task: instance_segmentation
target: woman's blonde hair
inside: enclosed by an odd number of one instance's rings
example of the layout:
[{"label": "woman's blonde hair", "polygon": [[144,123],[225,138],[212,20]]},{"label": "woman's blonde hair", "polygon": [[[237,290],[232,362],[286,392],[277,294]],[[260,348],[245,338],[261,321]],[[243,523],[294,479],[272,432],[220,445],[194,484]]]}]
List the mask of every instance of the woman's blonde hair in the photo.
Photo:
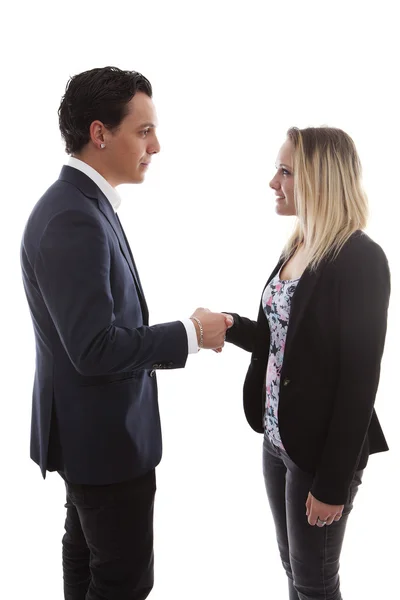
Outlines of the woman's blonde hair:
[{"label": "woman's blonde hair", "polygon": [[294,162],[293,166],[294,184],[294,201],[298,219],[295,230],[285,246],[283,257],[287,258],[293,253],[300,243],[304,244],[310,269],[315,269],[324,258],[334,258],[352,234],[356,231],[366,227],[368,214],[368,200],[361,183],[361,163],[354,143],[350,136],[340,129],[326,127],[301,129],[291,127],[286,134],[294,146]]}]

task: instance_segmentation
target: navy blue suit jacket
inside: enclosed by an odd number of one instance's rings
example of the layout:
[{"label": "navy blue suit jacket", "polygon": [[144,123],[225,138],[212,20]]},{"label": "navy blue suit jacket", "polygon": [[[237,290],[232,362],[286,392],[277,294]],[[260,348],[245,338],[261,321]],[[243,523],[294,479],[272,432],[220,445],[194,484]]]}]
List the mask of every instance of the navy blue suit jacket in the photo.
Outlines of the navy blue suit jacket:
[{"label": "navy blue suit jacket", "polygon": [[130,249],[118,219],[110,203],[95,183],[83,173],[71,167],[64,166],[59,177],[34,207],[24,231],[21,250],[23,280],[33,322],[36,342],[36,370],[34,382],[31,439],[31,458],[40,466],[43,476],[49,471],[59,470],[71,482],[97,485],[127,480],[141,475],[155,467],[161,459],[162,447],[155,369],[184,367],[188,354],[187,334],[181,322],[166,323],[149,327],[146,302]]}]

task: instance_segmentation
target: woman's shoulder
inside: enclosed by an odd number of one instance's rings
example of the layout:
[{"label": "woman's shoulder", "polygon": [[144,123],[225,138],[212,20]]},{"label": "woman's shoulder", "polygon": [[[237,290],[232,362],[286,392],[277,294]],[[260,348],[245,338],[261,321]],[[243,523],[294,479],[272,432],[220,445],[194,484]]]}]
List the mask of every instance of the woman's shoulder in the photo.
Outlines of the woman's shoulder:
[{"label": "woman's shoulder", "polygon": [[386,255],[382,247],[364,232],[359,230],[352,234],[335,257],[327,262],[326,266],[327,276],[328,273],[336,279],[344,277],[347,279],[349,277],[369,277],[372,273],[385,272],[389,275],[389,267]]},{"label": "woman's shoulder", "polygon": [[358,230],[351,235],[338,254],[334,262],[335,262],[339,265],[346,263],[355,261],[357,262],[361,261],[365,263],[370,261],[387,263],[387,259],[384,251],[381,246],[365,233],[364,231]]}]

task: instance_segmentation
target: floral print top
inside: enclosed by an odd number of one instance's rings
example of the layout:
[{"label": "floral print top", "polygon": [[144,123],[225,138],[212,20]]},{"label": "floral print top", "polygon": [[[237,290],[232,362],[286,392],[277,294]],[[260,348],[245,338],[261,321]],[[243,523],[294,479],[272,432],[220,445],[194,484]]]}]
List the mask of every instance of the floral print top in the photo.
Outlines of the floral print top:
[{"label": "floral print top", "polygon": [[270,335],[270,344],[269,355],[266,378],[266,407],[264,421],[265,431],[271,442],[280,448],[284,449],[279,432],[278,415],[279,393],[282,366],[292,298],[295,292],[299,279],[282,281],[279,277],[279,272],[270,282],[265,289],[262,300],[263,309],[269,323]]}]

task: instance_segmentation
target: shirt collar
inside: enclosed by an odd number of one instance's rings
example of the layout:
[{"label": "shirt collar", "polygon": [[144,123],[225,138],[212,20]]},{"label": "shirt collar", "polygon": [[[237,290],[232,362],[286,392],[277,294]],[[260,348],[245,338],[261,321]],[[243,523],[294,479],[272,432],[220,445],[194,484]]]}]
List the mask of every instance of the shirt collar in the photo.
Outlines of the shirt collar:
[{"label": "shirt collar", "polygon": [[74,157],[69,157],[67,165],[76,169],[82,172],[86,175],[98,186],[112,206],[115,212],[117,211],[121,203],[121,197],[115,188],[111,186],[107,180],[97,171],[89,165],[81,160]]}]

